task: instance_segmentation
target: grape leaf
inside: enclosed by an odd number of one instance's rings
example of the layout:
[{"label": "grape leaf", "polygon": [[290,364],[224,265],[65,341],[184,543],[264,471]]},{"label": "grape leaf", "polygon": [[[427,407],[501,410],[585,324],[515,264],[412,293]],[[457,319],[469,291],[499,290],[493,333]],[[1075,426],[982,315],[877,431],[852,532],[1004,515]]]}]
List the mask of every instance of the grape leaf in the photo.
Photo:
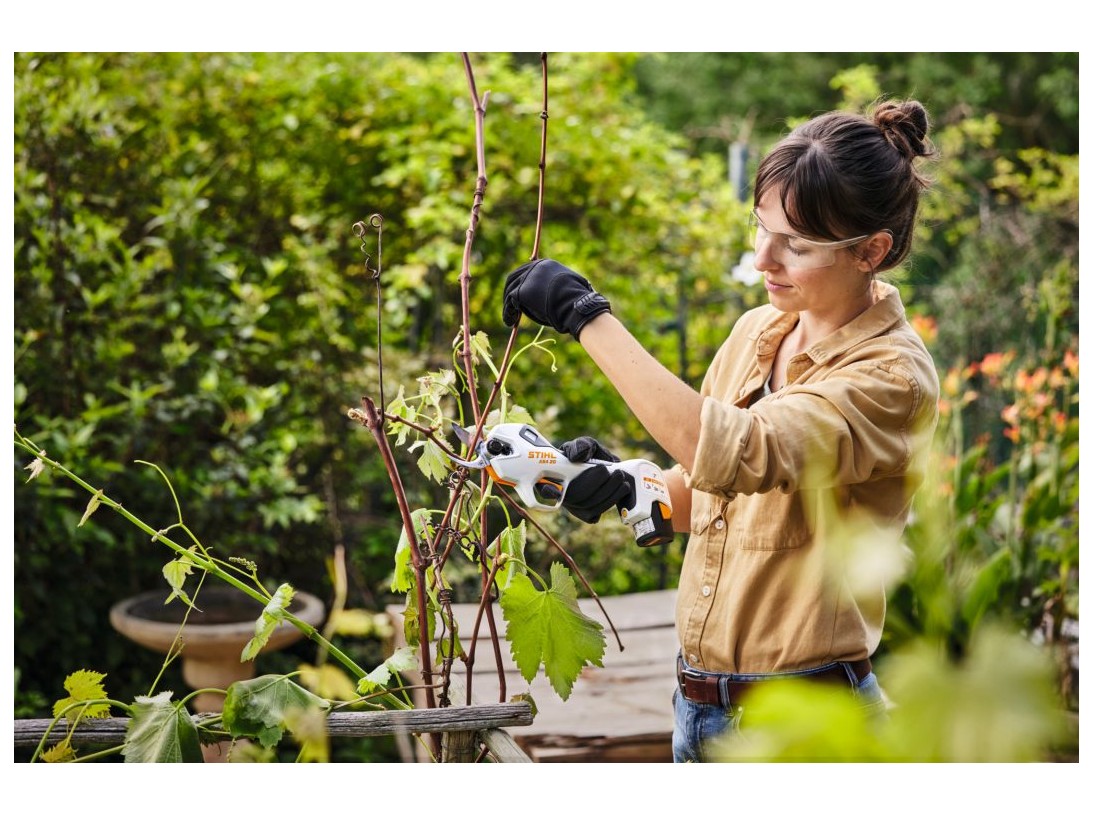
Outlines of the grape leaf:
[{"label": "grape leaf", "polygon": [[305,710],[295,709],[286,715],[286,725],[300,746],[297,763],[328,763],[330,759],[329,734],[325,712],[315,708]]},{"label": "grape leaf", "polygon": [[65,763],[74,761],[77,757],[75,751],[67,740],[58,743],[41,753],[41,761],[48,763]]},{"label": "grape leaf", "polygon": [[491,352],[489,336],[485,331],[477,331],[471,337],[471,347],[474,357],[489,358]]},{"label": "grape leaf", "polygon": [[527,529],[523,520],[515,527],[506,527],[490,545],[487,550],[489,555],[496,557],[499,553],[508,557],[507,561],[495,576],[495,581],[499,589],[503,591],[508,588],[515,574],[524,574],[527,570],[524,563],[527,538]]},{"label": "grape leaf", "polygon": [[393,652],[392,656],[388,657],[385,662],[392,671],[399,672],[409,671],[417,669],[418,665],[418,658],[416,649],[408,647],[400,647]]},{"label": "grape leaf", "polygon": [[364,609],[336,609],[331,613],[328,623],[334,633],[345,636],[364,637],[374,636],[382,637],[385,628],[390,628],[390,623],[385,613],[368,611]]},{"label": "grape leaf", "polygon": [[[397,396],[387,405],[387,412],[402,419],[410,419],[410,408],[405,402],[405,391],[404,386],[400,385]],[[411,427],[403,422],[390,422],[388,426],[388,433],[396,435],[396,446],[403,446],[410,431]]]},{"label": "grape leaf", "polygon": [[126,763],[140,762],[202,763],[204,759],[200,746],[198,731],[184,705],[171,703],[172,691],[164,691],[153,697],[138,696],[132,708],[132,718],[128,726],[122,753]]},{"label": "grape leaf", "polygon": [[412,452],[420,446],[424,449],[416,462],[420,471],[428,478],[441,484],[448,475],[448,459],[434,443],[423,440],[414,443],[408,448],[408,452]]},{"label": "grape leaf", "polygon": [[[107,694],[102,684],[105,674],[88,670],[78,670],[66,677],[64,687],[69,696],[54,703],[53,713],[55,717],[60,715],[62,710],[74,703],[106,699]],[[65,714],[68,721],[74,721],[78,718],[104,718],[109,716],[109,704],[93,704],[83,708],[73,708]]]},{"label": "grape leaf", "polygon": [[301,684],[311,691],[327,699],[334,700],[349,701],[355,699],[357,695],[354,680],[342,669],[335,664],[325,663],[318,666],[303,663],[297,666],[297,673]]},{"label": "grape leaf", "polygon": [[[403,593],[408,592],[414,584],[415,574],[412,565],[411,548],[405,525],[402,528],[395,555],[395,567],[391,583],[391,591]],[[426,508],[420,508],[411,512],[411,519],[416,539],[421,540],[427,533],[426,526],[430,511]]]},{"label": "grape leaf", "polygon": [[512,655],[524,679],[531,683],[542,665],[551,685],[563,700],[568,699],[574,682],[586,664],[601,666],[606,644],[602,626],[582,613],[577,602],[576,587],[568,569],[556,561],[551,568],[551,587],[546,591],[537,591],[526,574],[514,574],[508,589],[502,594],[500,602],[507,625],[506,638],[510,643]]},{"label": "grape leaf", "polygon": [[170,594],[165,601],[165,605],[177,596],[188,606],[193,607],[192,603],[183,588],[186,577],[192,573],[192,565],[188,558],[181,557],[167,563],[162,569],[162,573],[172,590]]},{"label": "grape leaf", "polygon": [[356,688],[357,694],[364,695],[382,688],[386,688],[387,684],[392,679],[392,674],[386,664],[381,663],[378,667],[359,679]]},{"label": "grape leaf", "polygon": [[418,378],[419,388],[419,394],[422,398],[423,404],[427,403],[435,409],[440,412],[442,399],[448,395],[458,395],[455,389],[456,377],[454,372],[450,369],[443,369],[430,372],[423,376]]},{"label": "grape leaf", "polygon": [[[477,366],[481,361],[488,366],[495,377],[499,376],[498,370],[491,357],[490,339],[487,333],[483,331],[478,331],[470,337],[470,345],[472,357],[472,364]],[[457,348],[462,346],[462,332],[454,338],[453,347]]]},{"label": "grape leaf", "polygon": [[365,694],[381,688],[386,688],[395,673],[416,669],[418,665],[415,649],[408,647],[402,647],[395,650],[391,657],[387,658],[382,664],[358,681],[357,690],[358,694]]},{"label": "grape leaf", "polygon": [[239,738],[244,737],[255,738],[265,747],[273,747],[279,742],[293,717],[311,710],[327,711],[331,705],[328,701],[310,692],[283,675],[265,675],[249,680],[234,682],[227,690],[223,711],[223,723],[233,737]]},{"label": "grape leaf", "polygon": [[[511,422],[528,424],[536,427],[536,422],[528,410],[516,404],[512,404],[507,407],[503,415],[501,408],[492,410],[489,414],[486,423],[486,427],[492,427],[504,422]],[[507,398],[502,400],[507,403]]]},{"label": "grape leaf", "polygon": [[[408,594],[403,616],[403,624],[404,638],[408,645],[416,647],[421,643],[421,624],[419,618],[417,600],[413,595]],[[435,633],[436,620],[436,610],[433,600],[429,598],[426,605],[426,616],[427,635],[431,641]]]},{"label": "grape leaf", "polygon": [[287,583],[281,585],[263,610],[255,625],[255,635],[245,646],[241,655],[241,662],[254,659],[266,644],[278,624],[284,620],[284,612],[291,602],[294,594],[294,589]]}]

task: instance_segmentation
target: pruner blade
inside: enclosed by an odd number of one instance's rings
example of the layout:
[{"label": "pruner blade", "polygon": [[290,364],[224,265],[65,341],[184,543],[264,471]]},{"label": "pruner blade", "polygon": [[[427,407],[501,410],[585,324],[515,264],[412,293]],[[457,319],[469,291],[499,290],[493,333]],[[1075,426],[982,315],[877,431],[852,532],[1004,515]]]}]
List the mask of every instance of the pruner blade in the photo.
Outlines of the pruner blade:
[{"label": "pruner blade", "polygon": [[[488,461],[481,451],[482,443],[481,440],[478,446],[480,449],[479,453],[473,460],[465,460],[446,452],[446,454],[455,464],[471,469],[483,469],[488,466]],[[454,426],[454,431],[456,436],[464,446],[469,446],[472,439],[473,429],[469,429],[458,426]]]},{"label": "pruner blade", "polygon": [[466,446],[470,446],[473,431],[470,429],[461,427],[457,425],[453,427],[453,429],[455,434],[461,443]]}]

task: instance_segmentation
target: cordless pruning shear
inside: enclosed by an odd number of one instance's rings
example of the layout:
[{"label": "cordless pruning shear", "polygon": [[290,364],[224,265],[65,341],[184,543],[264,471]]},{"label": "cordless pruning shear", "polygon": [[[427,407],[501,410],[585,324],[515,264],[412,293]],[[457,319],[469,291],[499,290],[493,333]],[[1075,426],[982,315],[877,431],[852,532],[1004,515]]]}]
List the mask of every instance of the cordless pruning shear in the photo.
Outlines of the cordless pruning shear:
[{"label": "cordless pruning shear", "polygon": [[[637,544],[644,547],[671,542],[673,538],[671,501],[663,473],[658,466],[645,459],[633,459],[617,462],[593,459],[586,462],[572,462],[529,424],[503,423],[494,427],[475,446],[475,457],[467,460],[448,454],[458,466],[486,471],[492,480],[502,485],[513,487],[527,507],[554,512],[561,507],[572,480],[590,468],[600,466],[624,473],[631,487],[631,495],[617,506],[621,521],[633,531]],[[465,446],[470,447],[473,431],[456,426],[455,433]]]}]

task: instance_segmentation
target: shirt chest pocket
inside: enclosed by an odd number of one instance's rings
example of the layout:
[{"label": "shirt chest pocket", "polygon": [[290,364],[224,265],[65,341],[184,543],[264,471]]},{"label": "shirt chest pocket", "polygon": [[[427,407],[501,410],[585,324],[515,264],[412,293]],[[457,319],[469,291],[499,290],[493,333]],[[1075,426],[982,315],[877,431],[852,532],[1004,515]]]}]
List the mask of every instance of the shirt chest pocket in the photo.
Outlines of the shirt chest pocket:
[{"label": "shirt chest pocket", "polygon": [[733,503],[717,496],[699,491],[695,491],[692,498],[691,529],[691,534],[698,536],[705,535],[725,539],[726,535],[725,529],[730,528]]},{"label": "shirt chest pocket", "polygon": [[816,519],[816,496],[812,491],[788,493],[777,491],[747,496],[739,496],[732,507],[731,534],[741,550],[773,551],[797,549],[808,543],[813,537]]}]

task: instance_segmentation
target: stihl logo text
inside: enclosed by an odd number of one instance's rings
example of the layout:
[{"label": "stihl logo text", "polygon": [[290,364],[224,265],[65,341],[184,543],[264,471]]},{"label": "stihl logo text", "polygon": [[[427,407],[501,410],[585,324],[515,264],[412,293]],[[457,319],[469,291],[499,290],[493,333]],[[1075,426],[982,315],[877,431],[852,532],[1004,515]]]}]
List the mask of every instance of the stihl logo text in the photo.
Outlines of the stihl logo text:
[{"label": "stihl logo text", "polygon": [[532,450],[527,453],[529,459],[541,464],[553,464],[557,463],[557,456],[551,452]]}]

